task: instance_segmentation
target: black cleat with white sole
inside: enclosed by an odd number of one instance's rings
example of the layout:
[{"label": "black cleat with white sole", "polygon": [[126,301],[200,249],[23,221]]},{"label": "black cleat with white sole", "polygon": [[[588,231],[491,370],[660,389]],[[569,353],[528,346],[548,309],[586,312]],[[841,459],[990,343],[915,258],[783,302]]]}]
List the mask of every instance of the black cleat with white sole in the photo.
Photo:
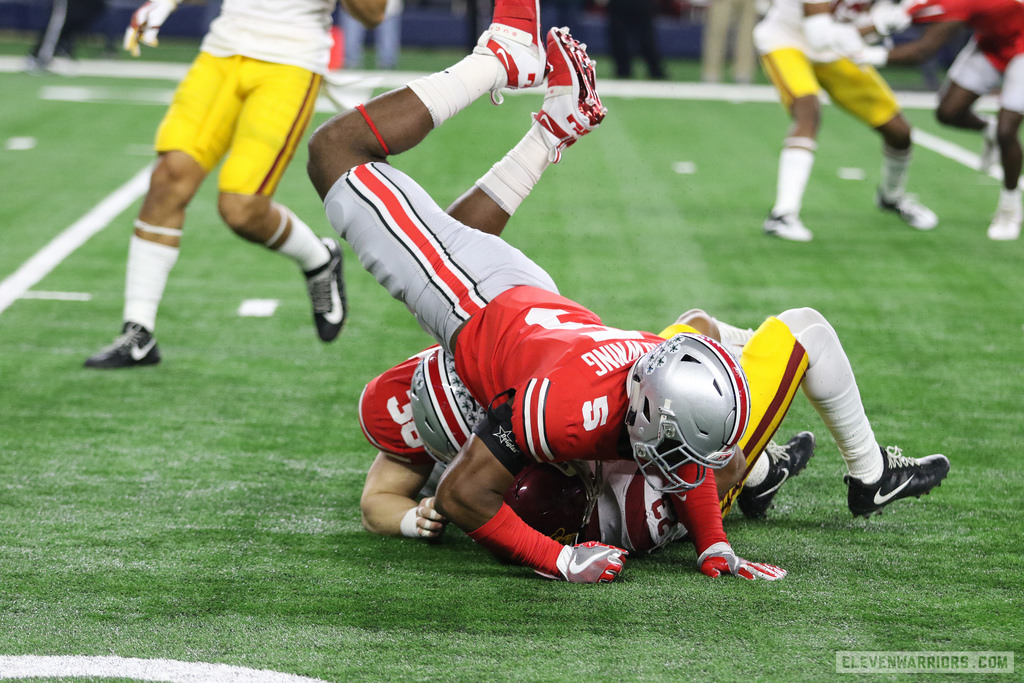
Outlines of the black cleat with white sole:
[{"label": "black cleat with white sole", "polygon": [[155,339],[150,331],[138,323],[126,322],[123,326],[122,333],[114,342],[86,360],[84,366],[89,368],[110,369],[159,364],[161,358]]},{"label": "black cleat with white sole", "polygon": [[784,445],[780,446],[772,440],[765,449],[765,453],[769,459],[769,470],[764,481],[756,486],[744,486],[739,495],[738,502],[743,515],[748,518],[763,518],[772,504],[773,498],[784,483],[790,478],[797,475],[806,465],[815,452],[815,438],[812,432],[804,431],[795,435]]},{"label": "black cleat with white sole", "polygon": [[950,467],[949,461],[944,455],[936,454],[916,459],[903,456],[900,447],[890,446],[882,450],[883,472],[878,482],[869,485],[847,474],[843,479],[848,485],[848,504],[853,515],[868,517],[877,512],[890,503],[907,497],[919,497],[937,487],[948,474]]},{"label": "black cleat with white sole", "polygon": [[339,335],[347,317],[347,300],[343,276],[342,253],[340,246],[336,240],[324,238],[323,242],[330,254],[328,262],[319,268],[306,272],[307,288],[311,300],[314,320],[319,338],[326,343],[332,341]]}]

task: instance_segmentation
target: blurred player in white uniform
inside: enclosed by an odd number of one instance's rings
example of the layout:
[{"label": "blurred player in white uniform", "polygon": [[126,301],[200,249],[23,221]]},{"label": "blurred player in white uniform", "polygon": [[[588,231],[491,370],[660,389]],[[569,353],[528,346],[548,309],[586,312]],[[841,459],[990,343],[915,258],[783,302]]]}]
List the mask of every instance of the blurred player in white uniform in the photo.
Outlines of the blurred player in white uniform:
[{"label": "blurred player in white uniform", "polygon": [[[200,53],[176,92],[156,135],[157,162],[131,238],[128,257],[122,332],[115,342],[88,359],[85,367],[118,368],[155,364],[161,360],[154,335],[157,311],[171,271],[177,260],[186,210],[207,175],[224,159],[218,178],[218,209],[223,220],[236,234],[293,260],[305,275],[318,334],[323,341],[333,341],[344,323],[345,307],[340,245],[334,239],[321,239],[287,207],[273,201],[273,195],[309,124],[332,46],[329,31],[336,0],[226,0],[200,46]],[[177,5],[176,0],[151,0],[137,9],[125,34],[125,49],[138,57],[140,43],[156,47],[159,29]],[[382,18],[386,0],[343,0],[350,13],[372,26]]]},{"label": "blurred player in white uniform", "polygon": [[778,91],[783,105],[792,118],[792,125],[785,137],[779,163],[775,202],[763,226],[767,234],[794,241],[810,241],[814,235],[801,221],[802,202],[814,162],[821,117],[820,91],[824,90],[834,103],[879,133],[883,142],[883,161],[881,179],[874,200],[879,208],[894,213],[911,226],[920,230],[932,230],[938,223],[937,216],[905,191],[911,157],[911,126],[902,114],[892,91],[873,67],[859,65],[841,55],[837,48],[851,41],[862,42],[858,26],[871,22],[867,4],[843,0],[833,3],[810,0],[774,0],[767,14],[754,30],[754,40],[766,73]]}]

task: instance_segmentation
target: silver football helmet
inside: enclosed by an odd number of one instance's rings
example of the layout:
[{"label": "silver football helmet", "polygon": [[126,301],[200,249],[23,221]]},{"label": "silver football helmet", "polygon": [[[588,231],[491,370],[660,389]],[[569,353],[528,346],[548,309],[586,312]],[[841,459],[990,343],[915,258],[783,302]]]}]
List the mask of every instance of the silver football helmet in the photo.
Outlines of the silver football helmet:
[{"label": "silver football helmet", "polygon": [[434,459],[443,464],[448,464],[471,435],[474,428],[484,416],[484,409],[477,403],[456,373],[454,359],[438,347],[424,355],[413,374],[410,396],[414,422],[426,450]]},{"label": "silver football helmet", "polygon": [[[747,426],[751,409],[748,384],[742,369],[729,353],[717,342],[703,335],[684,333],[672,337],[642,356],[633,366],[628,387],[629,404],[626,421],[633,456],[650,485],[661,492],[670,493],[693,489],[705,479],[707,468],[718,469],[726,466]],[[679,471],[691,461],[699,466],[694,481],[687,481]]]}]

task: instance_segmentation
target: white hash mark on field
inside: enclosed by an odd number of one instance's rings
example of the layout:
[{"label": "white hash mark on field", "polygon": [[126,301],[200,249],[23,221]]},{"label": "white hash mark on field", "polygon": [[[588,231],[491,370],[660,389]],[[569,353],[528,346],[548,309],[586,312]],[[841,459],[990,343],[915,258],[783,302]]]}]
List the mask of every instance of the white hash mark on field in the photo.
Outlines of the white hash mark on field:
[{"label": "white hash mark on field", "polygon": [[66,258],[94,235],[98,233],[147,191],[152,164],[148,164],[126,183],[105,198],[85,215],[54,238],[12,274],[0,282],[0,314],[55,268]]},{"label": "white hash mark on field", "polygon": [[55,677],[60,678],[83,677],[129,679],[167,683],[207,683],[212,680],[221,683],[323,683],[321,679],[231,665],[158,659],[125,658],[110,656],[28,656],[0,656],[0,679],[13,679]]},{"label": "white hash mark on field", "polygon": [[272,317],[280,303],[278,299],[245,299],[241,304],[236,314],[241,317]]}]

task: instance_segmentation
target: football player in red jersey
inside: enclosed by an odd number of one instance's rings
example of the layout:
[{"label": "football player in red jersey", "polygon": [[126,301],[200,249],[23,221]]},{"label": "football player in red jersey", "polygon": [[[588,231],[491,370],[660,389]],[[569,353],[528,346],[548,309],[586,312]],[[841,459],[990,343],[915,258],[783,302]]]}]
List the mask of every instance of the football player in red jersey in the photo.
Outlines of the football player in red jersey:
[{"label": "football player in red jersey", "polygon": [[[675,495],[680,516],[694,535],[702,572],[750,573],[725,540],[713,471],[729,463],[750,419],[752,402],[744,372],[720,343],[702,335],[679,334],[666,341],[651,333],[606,327],[595,313],[559,295],[548,273],[506,243],[469,225],[504,224],[550,162],[566,147],[598,125],[605,114],[594,87],[592,61],[566,31],[552,30],[547,37],[547,67],[542,65],[535,3],[524,0],[498,0],[494,20],[473,54],[449,69],[415,81],[328,121],[311,136],[308,171],[333,226],[351,245],[363,264],[393,296],[406,304],[426,331],[454,358],[457,371],[473,398],[486,408],[485,417],[445,472],[435,496],[436,510],[486,548],[549,577],[576,582],[614,581],[624,565],[624,549],[592,542],[571,546],[557,542],[524,523],[502,498],[518,472],[531,462],[614,461],[632,457],[654,490]],[[524,85],[535,73],[546,73],[548,86],[543,108],[524,139],[446,213],[409,177],[385,163],[388,156],[414,147],[432,130],[485,93]],[[939,483],[949,464],[942,455],[917,461],[881,451],[867,422],[848,364],[806,377],[802,385],[836,435],[842,453],[865,466],[858,484],[869,498],[888,486],[876,508],[899,496]],[[791,319],[812,341],[836,335],[818,313],[800,308]],[[794,373],[806,358],[794,338]]]},{"label": "football player in red jersey", "polygon": [[[922,37],[887,49],[881,46],[866,48],[859,55],[861,61],[877,64],[908,64],[921,62],[933,55],[966,25],[973,30],[972,39],[957,56],[941,89],[936,116],[941,123],[959,128],[983,132],[986,140],[979,170],[988,171],[999,155],[1003,172],[1003,187],[994,217],[988,229],[988,237],[994,240],[1016,240],[1020,234],[1024,210],[1019,182],[1022,166],[1022,148],[1019,133],[1024,113],[1024,4],[1019,0],[907,0],[896,8],[905,14],[906,19],[893,15],[896,27],[913,22],[927,25]],[[1000,108],[996,118],[979,116],[972,108],[978,98],[996,89],[1001,83]]]}]

